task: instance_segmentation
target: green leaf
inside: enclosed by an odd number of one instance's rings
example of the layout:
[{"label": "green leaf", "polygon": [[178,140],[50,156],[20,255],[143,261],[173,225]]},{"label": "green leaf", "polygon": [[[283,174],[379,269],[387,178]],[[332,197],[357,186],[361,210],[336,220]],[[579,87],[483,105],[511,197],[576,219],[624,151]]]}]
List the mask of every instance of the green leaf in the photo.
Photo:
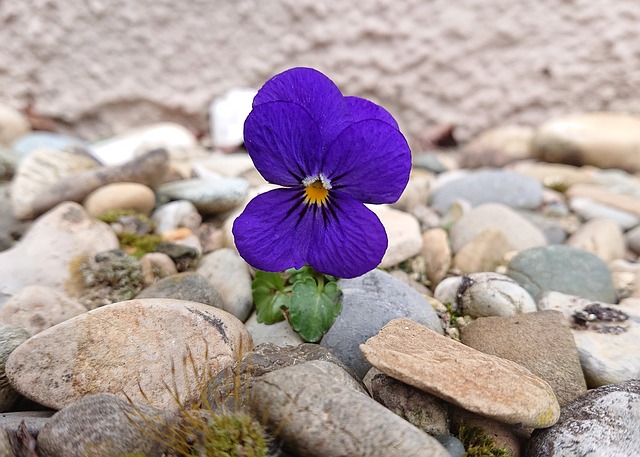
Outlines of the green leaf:
[{"label": "green leaf", "polygon": [[289,306],[289,320],[294,330],[307,342],[318,342],[330,328],[341,310],[341,304],[339,300],[341,294],[336,282],[321,283],[320,288],[313,278],[308,277],[295,283],[293,287],[293,292]]},{"label": "green leaf", "polygon": [[289,304],[291,298],[285,285],[285,281],[280,273],[271,273],[257,270],[252,285],[253,299],[256,307],[258,323],[273,324],[285,319],[283,308],[288,308]]}]

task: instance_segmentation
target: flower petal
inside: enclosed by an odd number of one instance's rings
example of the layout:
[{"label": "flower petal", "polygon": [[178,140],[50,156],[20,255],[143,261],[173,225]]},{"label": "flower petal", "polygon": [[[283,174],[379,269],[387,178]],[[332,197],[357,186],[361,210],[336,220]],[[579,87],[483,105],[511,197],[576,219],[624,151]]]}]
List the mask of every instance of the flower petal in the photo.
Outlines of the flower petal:
[{"label": "flower petal", "polygon": [[306,264],[305,254],[309,246],[312,220],[304,217],[304,207],[301,189],[275,189],[259,195],[249,202],[242,214],[234,222],[232,231],[234,236],[236,247],[241,256],[253,267],[261,270],[273,272],[283,271],[289,268],[300,268]]},{"label": "flower petal", "polygon": [[359,97],[351,96],[346,96],[344,98],[351,113],[351,121],[355,123],[363,120],[376,119],[383,121],[391,125],[397,129],[399,129],[397,122],[387,110],[380,106],[368,100]]},{"label": "flower petal", "polygon": [[326,76],[313,68],[296,67],[283,72],[269,79],[258,92],[253,102],[254,108],[262,104],[275,101],[285,101],[294,102],[305,108],[320,127],[324,146],[330,144],[344,128],[350,124],[349,112],[339,88]]},{"label": "flower petal", "polygon": [[386,233],[382,224],[376,215],[361,203],[352,197],[339,191],[331,191],[329,205],[320,209],[326,213],[324,218],[314,217],[311,235],[311,242],[308,246],[307,260],[310,266],[323,273],[343,278],[351,278],[359,276],[375,268],[379,265],[386,250],[388,242]]},{"label": "flower petal", "polygon": [[258,171],[267,181],[284,186],[290,186],[299,185],[306,176],[318,174],[323,151],[322,142],[318,125],[305,108],[295,103],[289,102],[277,101],[262,104],[253,108],[246,120],[244,126],[244,137],[245,145]]},{"label": "flower petal", "polygon": [[371,119],[358,122],[346,128],[329,147],[325,155],[322,170],[326,177],[330,179],[334,189],[339,189],[364,203],[393,203],[400,197],[407,184],[411,167],[411,152],[406,140],[400,131],[382,120]]}]

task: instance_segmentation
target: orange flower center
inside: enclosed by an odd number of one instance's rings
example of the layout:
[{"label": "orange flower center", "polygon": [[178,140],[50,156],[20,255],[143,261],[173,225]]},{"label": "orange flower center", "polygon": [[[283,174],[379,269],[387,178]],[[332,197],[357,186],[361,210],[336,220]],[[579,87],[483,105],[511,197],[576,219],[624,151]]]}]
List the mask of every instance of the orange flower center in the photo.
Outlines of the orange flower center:
[{"label": "orange flower center", "polygon": [[316,204],[319,206],[325,204],[328,196],[329,190],[325,188],[320,180],[318,180],[305,187],[305,203],[310,204]]}]

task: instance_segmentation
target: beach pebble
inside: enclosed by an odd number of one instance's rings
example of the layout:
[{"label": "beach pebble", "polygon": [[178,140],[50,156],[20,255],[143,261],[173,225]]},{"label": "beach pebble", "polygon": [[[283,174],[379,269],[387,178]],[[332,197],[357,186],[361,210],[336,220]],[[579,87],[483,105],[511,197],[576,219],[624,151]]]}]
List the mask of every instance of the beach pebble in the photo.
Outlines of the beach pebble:
[{"label": "beach pebble", "polygon": [[23,159],[27,157],[40,148],[55,151],[59,151],[70,150],[78,147],[82,150],[86,150],[88,145],[85,141],[73,136],[56,132],[38,131],[32,131],[18,138],[11,144],[11,148]]},{"label": "beach pebble", "polygon": [[501,167],[512,162],[525,159],[530,158],[531,154],[531,140],[534,134],[534,130],[531,126],[515,125],[504,125],[495,127],[484,131],[475,137],[467,144],[463,148],[462,161],[462,165],[467,168],[494,167]]},{"label": "beach pebble", "polygon": [[220,213],[233,209],[242,203],[247,195],[248,191],[248,184],[246,180],[239,178],[193,178],[168,183],[164,184],[157,189],[159,195],[163,198],[171,200],[188,200],[196,207],[201,214],[206,215]]},{"label": "beach pebble", "polygon": [[189,200],[177,200],[165,204],[155,209],[152,215],[152,219],[156,224],[156,232],[160,234],[174,229],[183,227],[195,231],[199,228],[202,221],[202,218],[197,209]]},{"label": "beach pebble", "polygon": [[27,118],[19,111],[5,104],[0,104],[0,146],[9,146],[17,139],[29,132],[31,128]]},{"label": "beach pebble", "polygon": [[535,302],[529,293],[514,280],[504,275],[491,272],[479,272],[464,276],[457,292],[458,303],[463,314],[473,317],[502,316],[511,316],[517,314],[528,313],[537,311]]},{"label": "beach pebble", "polygon": [[640,255],[640,224],[630,230],[624,234],[626,242],[629,248],[636,254]]},{"label": "beach pebble", "polygon": [[32,336],[23,328],[11,325],[2,325],[0,328],[0,412],[9,411],[19,397],[19,395],[8,382],[5,368],[8,357],[17,347]]},{"label": "beach pebble", "polygon": [[265,343],[270,343],[280,346],[297,345],[305,341],[294,331],[289,322],[285,320],[269,325],[263,323],[259,323],[257,319],[257,313],[254,311],[245,322],[247,329],[251,335],[256,346]]},{"label": "beach pebble", "polygon": [[144,215],[149,215],[155,204],[155,195],[152,189],[142,184],[121,182],[123,183],[114,183],[106,185],[90,193],[84,200],[83,205],[88,214],[94,217],[98,217],[109,211],[118,211],[131,210]]},{"label": "beach pebble", "polygon": [[592,219],[584,224],[567,240],[566,244],[568,245],[596,255],[606,263],[618,259],[624,258],[626,250],[626,242],[622,231],[618,225],[609,219]]},{"label": "beach pebble", "polygon": [[419,254],[425,259],[427,277],[431,283],[431,287],[437,286],[447,274],[451,265],[452,259],[452,255],[447,232],[443,228],[437,227],[423,232],[422,237],[422,248]]},{"label": "beach pebble", "polygon": [[136,298],[168,298],[180,300],[196,302],[221,308],[222,300],[219,291],[214,288],[204,276],[195,272],[184,272],[165,277],[152,284],[141,292]]},{"label": "beach pebble", "polygon": [[385,206],[376,206],[370,208],[378,217],[382,223],[386,231],[388,239],[388,246],[380,265],[381,268],[388,268],[398,264],[418,254],[422,247],[422,239],[419,222],[414,216],[408,213]]},{"label": "beach pebble", "polygon": [[495,228],[487,228],[479,233],[478,235],[463,246],[456,254],[453,260],[453,265],[460,273],[465,274],[486,271],[494,271],[503,261],[505,255],[509,250],[509,245],[508,240],[503,231]]},{"label": "beach pebble", "polygon": [[158,280],[168,276],[173,275],[178,273],[175,265],[172,259],[166,254],[159,252],[151,252],[143,255],[140,259],[140,263],[144,278],[145,285],[148,286],[152,284]]}]

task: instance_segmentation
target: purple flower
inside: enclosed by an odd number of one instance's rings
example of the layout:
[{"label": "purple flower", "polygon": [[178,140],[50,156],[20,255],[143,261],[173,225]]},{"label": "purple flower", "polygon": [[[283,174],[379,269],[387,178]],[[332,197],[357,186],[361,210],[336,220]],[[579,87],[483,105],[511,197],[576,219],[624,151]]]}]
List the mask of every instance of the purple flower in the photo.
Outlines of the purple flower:
[{"label": "purple flower", "polygon": [[267,181],[284,187],[269,191],[254,198],[234,222],[233,231],[238,252],[250,265],[261,270],[275,272],[308,265],[322,273],[344,278],[357,277],[378,266],[387,248],[387,236],[379,219],[363,203],[379,204],[396,202],[407,184],[411,167],[410,148],[392,116],[381,107],[365,99],[343,95],[335,84],[323,74],[311,68],[293,68],[275,76],[265,83],[254,99],[252,110],[244,125],[245,145],[257,169]]}]

